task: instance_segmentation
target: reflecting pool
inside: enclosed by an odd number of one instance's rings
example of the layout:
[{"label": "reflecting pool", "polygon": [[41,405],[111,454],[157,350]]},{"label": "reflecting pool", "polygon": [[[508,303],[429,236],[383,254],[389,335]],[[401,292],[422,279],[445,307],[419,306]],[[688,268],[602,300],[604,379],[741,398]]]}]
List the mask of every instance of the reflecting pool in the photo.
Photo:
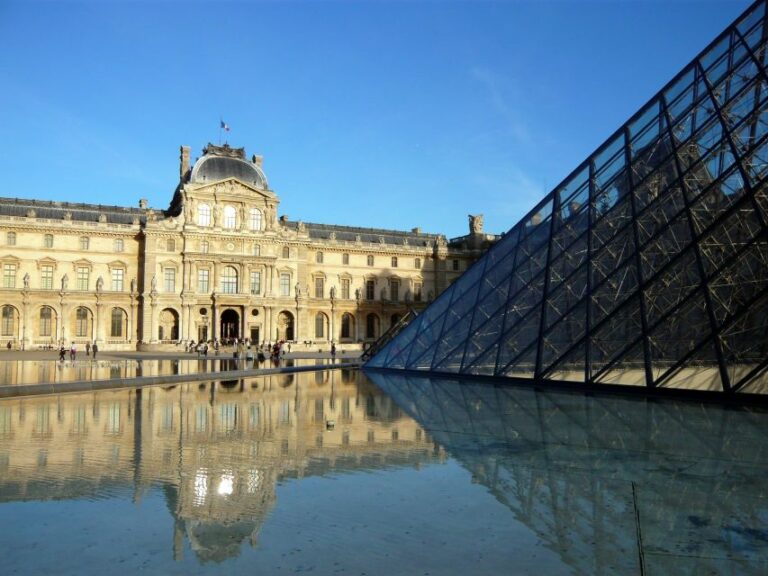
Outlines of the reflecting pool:
[{"label": "reflecting pool", "polygon": [[763,574],[768,568],[768,483],[768,413],[679,402],[590,396],[444,380],[363,374],[352,368],[206,383],[7,400],[0,402],[0,543],[3,574],[298,574],[640,574],[701,573]]}]

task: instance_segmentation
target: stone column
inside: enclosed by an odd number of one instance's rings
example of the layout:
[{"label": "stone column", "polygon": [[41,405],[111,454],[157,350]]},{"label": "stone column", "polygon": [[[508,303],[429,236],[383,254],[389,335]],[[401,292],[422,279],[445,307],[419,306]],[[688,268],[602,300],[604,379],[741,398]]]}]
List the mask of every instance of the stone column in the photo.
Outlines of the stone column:
[{"label": "stone column", "polygon": [[98,342],[102,342],[101,328],[101,324],[103,303],[97,298],[96,307],[96,316],[94,334],[94,341]]},{"label": "stone column", "polygon": [[131,294],[130,299],[131,299],[130,306],[130,315],[128,319],[128,324],[126,333],[129,341],[135,341],[139,336],[134,332],[136,324],[137,303],[133,294]]}]

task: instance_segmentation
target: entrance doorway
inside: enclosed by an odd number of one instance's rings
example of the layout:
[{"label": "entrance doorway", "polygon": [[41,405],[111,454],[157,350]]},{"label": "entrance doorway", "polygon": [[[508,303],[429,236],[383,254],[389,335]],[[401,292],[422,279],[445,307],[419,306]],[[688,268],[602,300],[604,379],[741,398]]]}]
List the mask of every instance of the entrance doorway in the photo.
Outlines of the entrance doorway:
[{"label": "entrance doorway", "polygon": [[239,324],[240,326],[240,317],[237,311],[229,309],[222,312],[221,317],[221,321],[220,336],[222,341],[225,341],[240,337]]},{"label": "entrance doorway", "polygon": [[278,316],[277,321],[277,336],[278,340],[294,341],[294,317],[289,311],[281,311]]},{"label": "entrance doorway", "polygon": [[252,343],[257,344],[260,342],[260,331],[259,327],[251,327],[250,330],[250,339]]}]

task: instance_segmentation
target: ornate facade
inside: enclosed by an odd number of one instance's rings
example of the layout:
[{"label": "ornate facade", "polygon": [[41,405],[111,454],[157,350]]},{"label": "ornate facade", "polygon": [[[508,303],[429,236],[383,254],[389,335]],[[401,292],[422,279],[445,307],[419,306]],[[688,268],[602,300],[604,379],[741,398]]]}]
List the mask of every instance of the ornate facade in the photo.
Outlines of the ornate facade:
[{"label": "ornate facade", "polygon": [[30,349],[66,342],[97,342],[103,350],[155,348],[191,341],[246,338],[254,342],[276,341],[362,343],[376,339],[412,307],[419,310],[457,278],[497,237],[482,233],[482,217],[470,216],[470,234],[449,241],[444,235],[434,234],[296,222],[278,214],[279,198],[268,184],[259,155],[247,160],[244,148],[208,145],[199,159],[190,163],[190,147],[181,147],[179,183],[167,210],[150,209],[143,199],[137,208],[0,198],[0,254],[3,280],[0,284],[0,341],[3,345]]}]

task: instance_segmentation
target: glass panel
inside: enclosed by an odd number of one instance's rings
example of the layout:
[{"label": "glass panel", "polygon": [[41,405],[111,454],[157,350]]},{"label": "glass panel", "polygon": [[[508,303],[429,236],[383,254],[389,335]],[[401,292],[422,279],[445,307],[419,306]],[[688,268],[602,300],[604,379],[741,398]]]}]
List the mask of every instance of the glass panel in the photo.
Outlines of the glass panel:
[{"label": "glass panel", "polygon": [[759,293],[768,287],[768,246],[762,241],[751,246],[713,279],[709,282],[709,286],[714,315],[719,327],[728,318],[740,312],[741,308],[746,305]]},{"label": "glass panel", "polygon": [[700,279],[694,249],[690,249],[670,267],[665,270],[644,290],[645,306],[647,317],[648,326],[652,326],[669,310],[675,306],[700,285]]},{"label": "glass panel", "polygon": [[678,388],[698,390],[708,390],[723,391],[723,386],[716,351],[712,342],[708,342],[698,348],[691,355],[682,365],[664,374],[657,381],[660,388]]},{"label": "glass panel", "polygon": [[631,228],[627,228],[600,251],[594,254],[591,262],[592,286],[596,286],[612,273],[624,262],[634,254],[634,240]]},{"label": "glass panel", "polygon": [[618,356],[642,335],[642,324],[640,314],[639,299],[636,295],[605,319],[602,323],[593,329],[591,338],[591,359],[592,373],[596,374]]},{"label": "glass panel", "polygon": [[520,378],[533,378],[535,373],[536,351],[536,347],[535,345],[530,348],[513,362],[501,369],[497,374],[509,377]]},{"label": "glass panel", "polygon": [[656,328],[652,329],[649,338],[651,353],[651,360],[654,374],[665,371],[695,349],[697,345],[709,337],[711,333],[711,328],[705,306],[703,292],[700,291],[687,299],[686,303],[661,322]]},{"label": "glass panel", "polygon": [[550,291],[554,290],[562,281],[570,276],[575,270],[586,262],[587,256],[587,237],[584,235],[561,256],[556,260],[550,264],[549,270],[550,274]]},{"label": "glass panel", "polygon": [[[463,371],[467,371],[472,367],[477,368],[484,363],[477,360],[480,355],[487,351],[489,347],[494,348],[493,359],[488,370],[483,373],[492,374],[495,367],[496,353],[498,349],[498,340],[501,334],[501,328],[504,319],[502,312],[488,318],[486,322],[473,330],[468,339],[466,353],[463,364]],[[475,371],[472,373],[479,373]]]},{"label": "glass panel", "polygon": [[[759,2],[736,24],[737,28],[742,35],[751,37],[755,36],[755,32],[762,33],[762,21],[765,15],[765,2]],[[753,47],[757,45],[757,42],[748,42],[749,45]]]},{"label": "glass panel", "polygon": [[755,187],[761,182],[768,172],[768,141],[764,141],[747,155],[744,156],[742,163],[746,170],[750,179],[750,183]]},{"label": "glass panel", "polygon": [[637,219],[638,233],[639,240],[641,245],[645,245],[649,239],[666,226],[682,211],[685,205],[682,191],[679,185],[675,185],[665,190],[663,196],[658,197],[651,206],[640,214]]},{"label": "glass panel", "polygon": [[636,291],[638,286],[637,267],[633,258],[615,271],[608,279],[595,289],[593,288],[591,309],[592,326],[597,324]]},{"label": "glass panel", "polygon": [[744,203],[713,230],[700,241],[700,249],[705,270],[708,276],[713,273],[722,266],[741,248],[750,242],[761,229],[759,221],[749,203]]},{"label": "glass panel", "polygon": [[644,359],[643,343],[639,342],[626,351],[621,358],[617,361],[608,369],[598,374],[594,379],[595,383],[604,384],[636,386],[647,386]]},{"label": "glass panel", "polygon": [[[619,204],[601,204],[605,198],[602,195],[597,197],[597,203],[594,208],[594,217],[596,222],[593,226],[592,233],[593,251],[597,251],[602,246],[628,225],[631,220],[631,211],[630,196],[626,195]],[[605,212],[612,207],[614,209],[607,213]],[[605,214],[599,221],[596,219]]]},{"label": "glass panel", "polygon": [[720,339],[724,360],[731,382],[738,382],[768,358],[768,332],[766,328],[768,324],[768,296],[763,296],[758,302],[754,303],[740,316],[720,332]]},{"label": "glass panel", "polygon": [[[498,363],[498,371],[504,372],[518,357],[529,345],[533,345],[534,353],[533,360],[535,364],[535,343],[538,339],[540,324],[540,311],[536,310],[511,330],[506,333],[502,340]],[[530,366],[522,366],[522,372],[528,372]],[[533,367],[530,367],[530,372],[533,372]]]},{"label": "glass panel", "polygon": [[564,314],[585,298],[586,294],[587,272],[587,267],[585,266],[568,279],[569,280],[559,286],[557,290],[551,291],[547,299],[545,320],[547,328],[555,322]]},{"label": "glass panel", "polygon": [[568,313],[559,323],[554,326],[543,337],[542,359],[541,364],[542,370],[546,370],[584,336],[586,329],[586,304],[583,302]]},{"label": "glass panel", "polygon": [[644,281],[648,280],[674,256],[681,253],[689,244],[691,240],[690,230],[686,214],[681,212],[670,225],[644,247],[641,252],[642,277]]},{"label": "glass panel", "polygon": [[586,355],[585,344],[581,343],[576,347],[553,367],[542,376],[549,380],[576,382],[585,382],[585,361]]}]

